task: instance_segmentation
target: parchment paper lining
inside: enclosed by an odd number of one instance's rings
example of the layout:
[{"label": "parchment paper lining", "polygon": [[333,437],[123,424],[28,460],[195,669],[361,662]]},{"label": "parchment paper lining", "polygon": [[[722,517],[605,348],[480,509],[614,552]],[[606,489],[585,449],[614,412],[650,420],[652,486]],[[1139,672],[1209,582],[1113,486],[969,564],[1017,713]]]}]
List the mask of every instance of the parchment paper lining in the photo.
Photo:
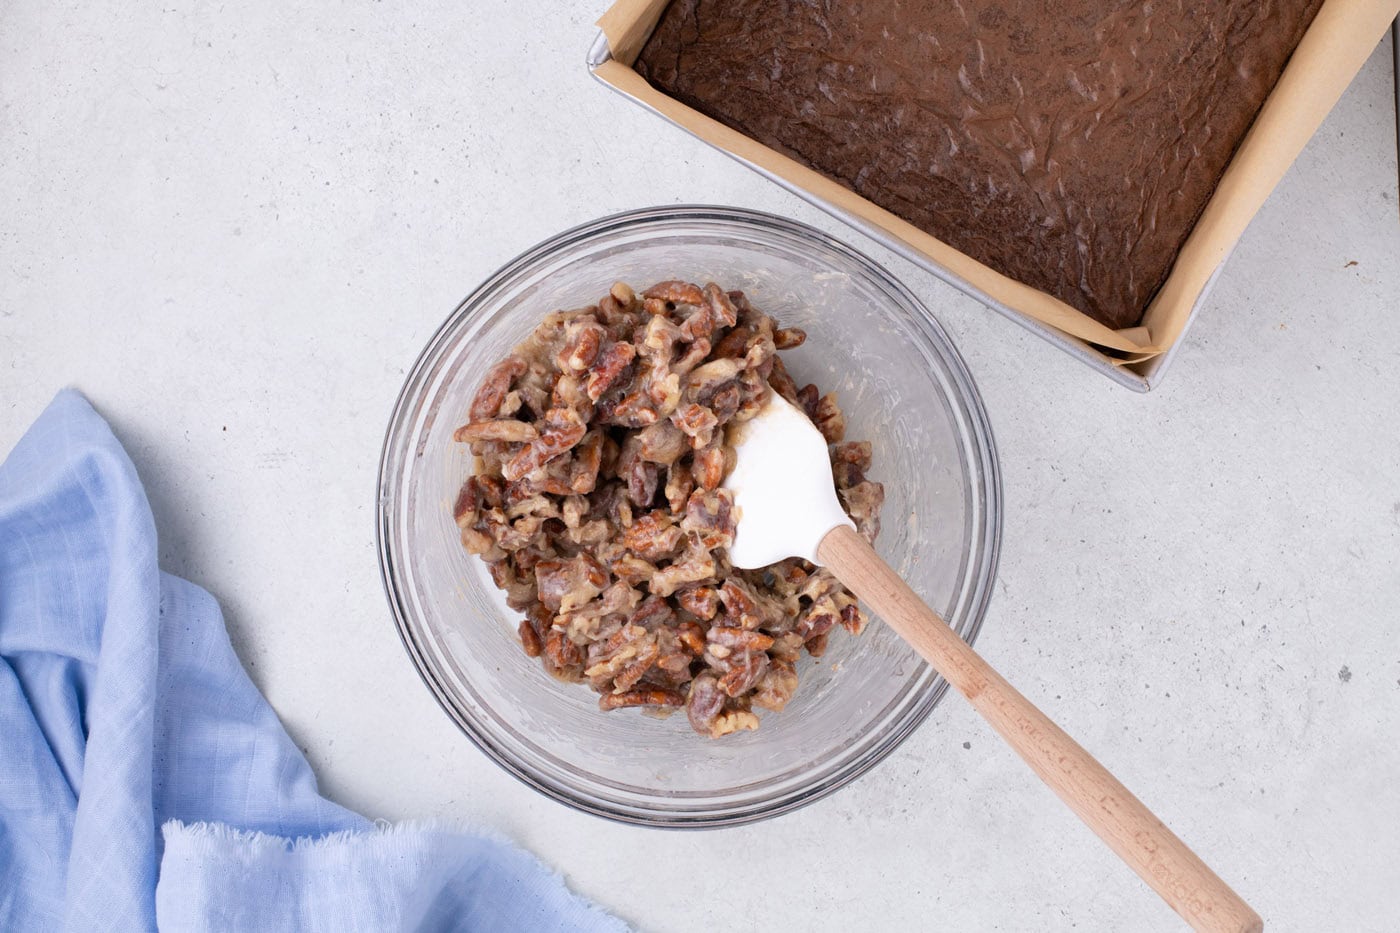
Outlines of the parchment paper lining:
[{"label": "parchment paper lining", "polygon": [[1165,352],[1183,332],[1194,304],[1210,278],[1370,54],[1400,10],[1400,0],[1326,0],[1234,156],[1139,326],[1115,331],[1053,297],[1000,274],[819,173],[655,90],[631,68],[669,0],[619,0],[597,21],[609,43],[612,59],[597,66],[595,74],[608,84],[651,107],[706,142],[778,176],[891,235],[1001,304],[1112,354],[1099,353],[1107,361],[1120,366],[1141,362]]}]

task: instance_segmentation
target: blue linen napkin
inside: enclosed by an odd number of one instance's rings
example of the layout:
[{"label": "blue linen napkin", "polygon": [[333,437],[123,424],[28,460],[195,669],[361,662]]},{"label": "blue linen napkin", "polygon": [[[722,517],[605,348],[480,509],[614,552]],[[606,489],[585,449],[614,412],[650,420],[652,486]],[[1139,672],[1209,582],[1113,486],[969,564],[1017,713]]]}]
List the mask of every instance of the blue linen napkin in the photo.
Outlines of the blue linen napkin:
[{"label": "blue linen napkin", "polygon": [[158,570],[155,524],[134,467],[104,421],[78,393],[61,392],[0,467],[0,930],[357,930],[624,931],[627,926],[568,891],[557,874],[506,841],[421,825],[383,829],[320,796],[308,764],[241,667],[229,643],[218,604],[200,588]]}]

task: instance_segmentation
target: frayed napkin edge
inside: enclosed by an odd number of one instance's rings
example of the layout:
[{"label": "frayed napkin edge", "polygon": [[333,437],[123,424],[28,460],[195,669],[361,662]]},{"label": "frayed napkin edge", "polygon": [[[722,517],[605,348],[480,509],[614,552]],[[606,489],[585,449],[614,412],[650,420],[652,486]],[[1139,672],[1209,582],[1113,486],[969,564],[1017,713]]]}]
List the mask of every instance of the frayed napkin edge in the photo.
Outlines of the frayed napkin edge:
[{"label": "frayed napkin edge", "polygon": [[625,931],[637,931],[637,927],[577,892],[561,872],[498,831],[449,820],[406,820],[395,823],[381,819],[374,820],[371,828],[334,831],[319,835],[287,837],[261,831],[240,829],[221,822],[199,821],[188,823],[172,818],[161,825],[161,834],[168,847],[174,837],[198,847],[237,845],[252,853],[280,852],[284,853],[321,852],[346,848],[369,837],[380,838],[428,834],[475,837],[496,843],[535,862],[556,881],[590,914]]},{"label": "frayed napkin edge", "polygon": [[241,829],[218,821],[199,821],[188,823],[172,818],[161,825],[162,835],[168,843],[175,834],[196,843],[238,844],[254,850],[288,852],[317,851],[342,847],[359,841],[367,835],[377,838],[427,834],[475,837],[485,839],[536,858],[504,834],[491,829],[472,826],[449,820],[406,820],[395,823],[382,819],[373,821],[373,826],[291,837],[270,832]]}]

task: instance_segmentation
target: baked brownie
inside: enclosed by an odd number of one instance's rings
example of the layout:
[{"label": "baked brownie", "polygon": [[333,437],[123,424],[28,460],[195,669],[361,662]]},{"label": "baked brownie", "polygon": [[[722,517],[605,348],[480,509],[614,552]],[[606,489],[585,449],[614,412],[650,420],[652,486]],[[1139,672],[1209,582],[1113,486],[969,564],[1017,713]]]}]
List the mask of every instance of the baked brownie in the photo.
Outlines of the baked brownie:
[{"label": "baked brownie", "polygon": [[965,0],[961,3],[836,0],[672,0],[635,64],[638,72],[658,89],[809,166],[1011,278],[1049,293],[1113,328],[1139,322],[1231,158],[1322,0],[1062,0]]}]

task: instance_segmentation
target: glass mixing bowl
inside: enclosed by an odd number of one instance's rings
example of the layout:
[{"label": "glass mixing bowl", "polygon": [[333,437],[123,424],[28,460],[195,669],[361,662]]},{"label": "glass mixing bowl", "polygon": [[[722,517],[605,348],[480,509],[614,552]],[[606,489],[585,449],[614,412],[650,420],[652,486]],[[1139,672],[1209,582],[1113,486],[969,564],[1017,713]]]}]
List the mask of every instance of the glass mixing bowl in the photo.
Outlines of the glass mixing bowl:
[{"label": "glass mixing bowl", "polygon": [[757,307],[809,334],[806,344],[783,355],[796,381],[836,392],[848,423],[847,438],[873,441],[872,476],[886,488],[878,550],[969,643],[981,624],[994,578],[1000,534],[1001,487],[991,431],[972,379],[941,327],[910,293],[867,257],[811,227],[760,212],[716,207],[677,206],[621,213],[563,232],[511,261],[464,300],[428,344],[407,379],[388,428],[379,477],[378,544],[386,589],[406,650],[445,711],[487,755],[533,788],[581,810],[627,822],[676,827],[716,826],[762,819],[804,805],[844,785],[888,755],[931,711],[947,685],[892,632],[875,620],[859,638],[836,630],[823,659],[803,658],[797,695],[781,713],[760,712],[762,728],[712,741],[693,733],[683,712],[663,720],[633,708],[603,713],[587,686],[557,682],[522,651],[516,631],[521,616],[508,610],[478,559],[464,551],[450,509],[471,466],[468,448],[451,440],[485,369],[508,353],[549,311],[592,304],[618,279],[640,288],[674,277],[746,291]]}]

